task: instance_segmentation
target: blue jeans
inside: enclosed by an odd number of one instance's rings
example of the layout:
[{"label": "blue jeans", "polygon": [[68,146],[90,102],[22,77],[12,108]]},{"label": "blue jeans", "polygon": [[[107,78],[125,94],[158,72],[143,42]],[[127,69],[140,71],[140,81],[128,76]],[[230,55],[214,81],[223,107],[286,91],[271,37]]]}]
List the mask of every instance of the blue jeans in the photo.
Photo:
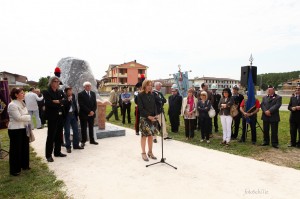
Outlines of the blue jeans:
[{"label": "blue jeans", "polygon": [[74,114],[71,114],[69,113],[66,118],[66,119],[64,127],[65,133],[64,131],[65,141],[65,145],[67,149],[70,148],[71,148],[70,133],[70,126],[72,127],[73,133],[73,148],[79,146],[79,142],[78,125],[78,121]]}]

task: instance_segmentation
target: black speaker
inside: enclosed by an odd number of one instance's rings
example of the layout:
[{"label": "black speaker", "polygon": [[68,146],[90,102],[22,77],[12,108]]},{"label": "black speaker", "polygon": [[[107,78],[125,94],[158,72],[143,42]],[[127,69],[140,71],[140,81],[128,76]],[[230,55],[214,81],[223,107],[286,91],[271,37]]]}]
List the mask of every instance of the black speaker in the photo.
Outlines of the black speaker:
[{"label": "black speaker", "polygon": [[[247,87],[248,81],[248,77],[250,69],[250,66],[242,66],[241,69],[241,78],[240,82],[241,86],[246,87]],[[252,76],[254,85],[256,85],[257,81],[257,68],[256,66],[252,66]]]}]

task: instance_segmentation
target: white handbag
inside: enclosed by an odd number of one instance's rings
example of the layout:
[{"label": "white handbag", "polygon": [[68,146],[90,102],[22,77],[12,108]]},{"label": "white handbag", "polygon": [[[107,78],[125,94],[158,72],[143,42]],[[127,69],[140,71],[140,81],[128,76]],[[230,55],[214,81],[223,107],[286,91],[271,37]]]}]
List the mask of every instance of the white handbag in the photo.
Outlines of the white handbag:
[{"label": "white handbag", "polygon": [[211,118],[215,117],[216,113],[214,108],[211,106],[210,110],[208,112],[209,117]]}]

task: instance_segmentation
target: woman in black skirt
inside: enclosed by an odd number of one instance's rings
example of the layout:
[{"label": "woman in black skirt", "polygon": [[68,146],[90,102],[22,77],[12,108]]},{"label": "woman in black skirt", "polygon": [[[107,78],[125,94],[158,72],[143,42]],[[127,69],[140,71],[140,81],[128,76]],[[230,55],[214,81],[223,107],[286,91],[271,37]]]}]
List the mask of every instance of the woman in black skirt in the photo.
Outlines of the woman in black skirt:
[{"label": "woman in black skirt", "polygon": [[9,158],[10,174],[14,176],[18,176],[21,172],[21,168],[24,170],[30,170],[29,163],[29,138],[26,132],[26,125],[32,120],[29,114],[25,104],[23,100],[25,95],[23,89],[19,88],[13,88],[10,94],[12,100],[8,106],[9,121],[8,130],[8,134],[10,139]]},{"label": "woman in black skirt", "polygon": [[[156,110],[155,97],[152,93],[152,81],[148,80],[145,80],[142,84],[142,89],[140,93],[139,91],[138,98],[138,107],[140,114],[140,123],[141,139],[142,157],[144,161],[149,161],[148,157],[152,159],[158,159],[153,155],[152,151],[153,141],[153,135],[157,134],[158,132],[157,126],[158,124],[156,116]],[[145,151],[146,141],[148,137],[148,151],[147,156]]]}]

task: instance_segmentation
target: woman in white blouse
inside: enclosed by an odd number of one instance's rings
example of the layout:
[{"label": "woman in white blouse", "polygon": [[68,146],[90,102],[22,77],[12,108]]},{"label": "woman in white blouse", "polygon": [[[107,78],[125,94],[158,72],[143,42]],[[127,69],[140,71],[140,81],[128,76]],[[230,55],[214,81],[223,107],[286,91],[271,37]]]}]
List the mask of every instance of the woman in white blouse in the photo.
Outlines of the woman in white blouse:
[{"label": "woman in white blouse", "polygon": [[184,98],[182,103],[181,114],[184,118],[185,128],[185,132],[186,140],[192,139],[194,138],[195,122],[196,116],[198,115],[197,106],[198,100],[193,96],[194,91],[191,87],[188,91],[188,96]]},{"label": "woman in white blouse", "polygon": [[9,122],[8,129],[8,133],[10,140],[9,159],[10,171],[10,175],[17,176],[21,173],[21,169],[26,170],[30,170],[29,163],[29,138],[26,132],[26,125],[31,121],[31,117],[28,113],[28,111],[24,102],[24,98],[25,94],[22,88],[13,88],[10,94],[12,100],[8,106]]}]

